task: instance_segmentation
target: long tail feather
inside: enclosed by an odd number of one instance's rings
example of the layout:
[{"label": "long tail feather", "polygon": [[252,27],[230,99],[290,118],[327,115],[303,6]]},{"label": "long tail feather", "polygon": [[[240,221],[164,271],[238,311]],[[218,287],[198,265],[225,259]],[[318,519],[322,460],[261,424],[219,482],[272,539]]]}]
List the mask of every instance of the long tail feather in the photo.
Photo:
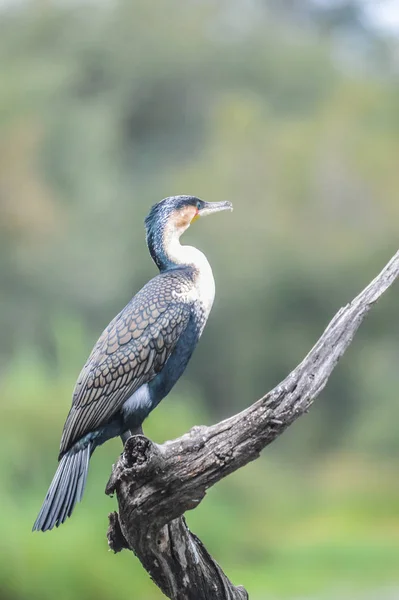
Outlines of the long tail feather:
[{"label": "long tail feather", "polygon": [[38,516],[33,526],[33,531],[44,531],[51,530],[54,526],[58,526],[71,516],[75,504],[82,499],[86,481],[91,450],[90,442],[85,448],[77,450],[72,449],[62,457],[46,496]]}]

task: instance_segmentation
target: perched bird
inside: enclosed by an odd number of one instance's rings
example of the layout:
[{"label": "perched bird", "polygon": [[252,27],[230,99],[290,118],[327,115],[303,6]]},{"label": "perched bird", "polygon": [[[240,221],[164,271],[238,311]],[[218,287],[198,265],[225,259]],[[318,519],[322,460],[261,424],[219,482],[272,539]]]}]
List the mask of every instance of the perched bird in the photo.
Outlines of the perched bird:
[{"label": "perched bird", "polygon": [[145,221],[148,250],[160,273],[146,284],[111,322],[100,337],[81,372],[75,387],[71,408],[65,423],[60,444],[59,465],[32,530],[46,531],[61,524],[70,516],[77,501],[81,500],[86,482],[89,460],[95,448],[111,438],[121,436],[124,443],[133,432],[141,432],[141,425],[147,416],[170,391],[182,374],[201,336],[214,300],[215,286],[211,267],[203,253],[194,247],[180,245],[179,237],[197,218],[224,210],[233,210],[230,202],[209,203],[192,196],[175,196],[164,199],[153,206]]}]

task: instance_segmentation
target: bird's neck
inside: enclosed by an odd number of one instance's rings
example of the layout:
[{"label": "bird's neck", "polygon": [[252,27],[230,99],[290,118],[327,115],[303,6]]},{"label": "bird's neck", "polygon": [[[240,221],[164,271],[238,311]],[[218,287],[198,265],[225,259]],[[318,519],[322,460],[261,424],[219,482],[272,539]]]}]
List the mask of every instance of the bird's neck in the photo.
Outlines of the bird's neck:
[{"label": "bird's neck", "polygon": [[183,231],[179,231],[172,227],[165,227],[163,228],[158,228],[154,231],[149,232],[147,236],[147,243],[151,257],[161,272],[163,272],[181,266],[189,265],[199,269],[204,265],[204,260],[208,264],[207,259],[201,251],[193,247],[180,244],[180,237]]},{"label": "bird's neck", "polygon": [[202,328],[205,324],[213,303],[215,294],[215,283],[211,267],[205,255],[198,249],[190,246],[180,245],[180,233],[171,229],[168,231],[149,232],[147,235],[147,243],[151,256],[161,272],[165,272],[174,268],[182,266],[190,266],[194,268],[195,274],[193,282],[194,284],[193,292],[195,299],[200,301],[202,305],[204,313]]}]

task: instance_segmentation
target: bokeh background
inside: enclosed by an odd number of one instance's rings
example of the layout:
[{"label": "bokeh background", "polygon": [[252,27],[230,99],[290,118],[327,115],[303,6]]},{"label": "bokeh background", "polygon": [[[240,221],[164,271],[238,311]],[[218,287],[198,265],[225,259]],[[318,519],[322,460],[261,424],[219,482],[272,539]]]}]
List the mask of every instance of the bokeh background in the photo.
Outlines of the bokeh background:
[{"label": "bokeh background", "polygon": [[[29,532],[55,469],[59,440],[77,375],[100,331],[155,271],[145,246],[143,220],[151,204],[166,196],[187,192],[211,201],[232,199],[236,210],[196,224],[184,238],[205,251],[213,267],[217,284],[216,302],[204,336],[182,381],[146,422],[145,433],[158,442],[180,435],[195,424],[209,424],[247,406],[281,380],[306,354],[336,310],[362,289],[397,249],[399,218],[399,77],[398,2],[282,0],[212,0],[7,1],[0,2],[0,405],[0,597],[4,600],[94,600],[158,600],[162,596],[131,553],[109,554],[106,542],[107,515],[117,503],[103,494],[112,464],[122,449],[117,439],[94,453],[84,501],[63,527],[43,536]],[[394,287],[373,310],[309,415],[296,423],[255,462],[213,488],[198,509],[187,515],[190,524],[235,583],[245,584],[252,600],[393,600],[399,598],[399,289]]]}]

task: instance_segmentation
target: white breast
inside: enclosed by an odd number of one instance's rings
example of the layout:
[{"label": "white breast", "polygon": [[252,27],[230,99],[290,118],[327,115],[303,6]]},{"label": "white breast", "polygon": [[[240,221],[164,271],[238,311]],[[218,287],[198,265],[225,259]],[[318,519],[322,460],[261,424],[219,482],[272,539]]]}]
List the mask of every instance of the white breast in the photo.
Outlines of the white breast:
[{"label": "white breast", "polygon": [[198,298],[203,305],[206,317],[207,318],[211,310],[214,301],[215,293],[215,283],[211,267],[207,259],[203,253],[198,250],[195,251],[198,253],[196,262],[194,265],[198,272],[195,282],[195,286],[198,296]]},{"label": "white breast", "polygon": [[190,246],[181,246],[178,240],[172,240],[169,249],[169,255],[175,264],[181,264],[190,265],[194,267],[196,271],[195,286],[192,291],[192,302],[201,302],[204,311],[205,323],[212,307],[215,295],[215,283],[211,267],[206,257],[201,251],[194,247]]}]

